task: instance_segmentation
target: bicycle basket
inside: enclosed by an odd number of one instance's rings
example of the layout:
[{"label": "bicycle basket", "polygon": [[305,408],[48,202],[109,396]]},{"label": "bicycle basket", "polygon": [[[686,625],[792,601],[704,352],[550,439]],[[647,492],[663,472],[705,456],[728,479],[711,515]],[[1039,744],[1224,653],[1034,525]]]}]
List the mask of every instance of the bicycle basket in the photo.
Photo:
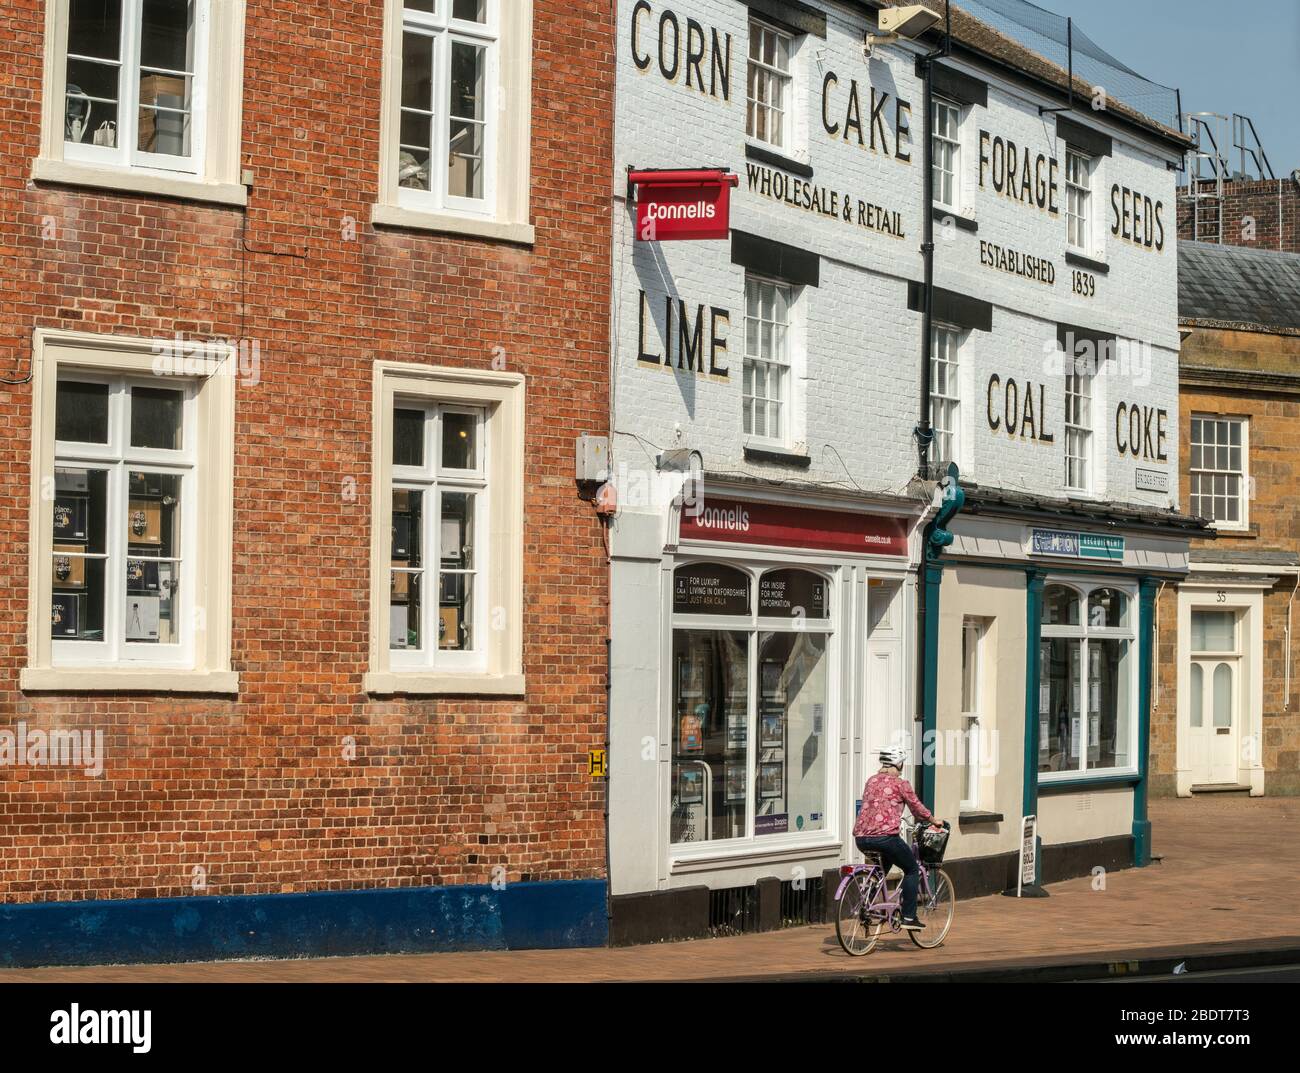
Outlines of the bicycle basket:
[{"label": "bicycle basket", "polygon": [[946,822],[942,829],[937,829],[927,826],[922,827],[917,833],[917,845],[920,858],[922,862],[928,865],[936,865],[942,863],[950,835],[950,829]]}]

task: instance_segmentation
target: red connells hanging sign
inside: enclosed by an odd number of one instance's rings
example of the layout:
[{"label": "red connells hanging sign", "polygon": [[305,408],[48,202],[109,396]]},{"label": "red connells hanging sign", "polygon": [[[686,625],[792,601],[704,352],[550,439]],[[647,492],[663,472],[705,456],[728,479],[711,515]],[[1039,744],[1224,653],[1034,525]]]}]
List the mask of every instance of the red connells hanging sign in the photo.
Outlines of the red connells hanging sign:
[{"label": "red connells hanging sign", "polygon": [[792,547],[855,554],[908,555],[908,522],[903,518],[807,508],[793,508],[782,505],[707,497],[696,515],[682,514],[680,538],[727,543]]},{"label": "red connells hanging sign", "polygon": [[731,189],[739,183],[739,177],[733,173],[714,170],[697,170],[631,171],[628,182],[636,188],[636,241],[669,241],[718,239],[727,238],[730,232],[729,211]]}]

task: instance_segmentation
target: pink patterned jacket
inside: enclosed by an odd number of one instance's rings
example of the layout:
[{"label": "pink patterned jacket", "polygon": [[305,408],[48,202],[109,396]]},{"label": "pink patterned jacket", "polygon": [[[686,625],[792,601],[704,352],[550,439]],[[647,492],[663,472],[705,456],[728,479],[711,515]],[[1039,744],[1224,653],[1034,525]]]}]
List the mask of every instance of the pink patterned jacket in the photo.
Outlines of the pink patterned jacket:
[{"label": "pink patterned jacket", "polygon": [[930,820],[934,816],[919,800],[908,782],[897,774],[881,772],[871,777],[864,787],[862,803],[853,832],[855,838],[895,836],[899,834],[903,806],[906,804],[914,816],[922,820]]}]

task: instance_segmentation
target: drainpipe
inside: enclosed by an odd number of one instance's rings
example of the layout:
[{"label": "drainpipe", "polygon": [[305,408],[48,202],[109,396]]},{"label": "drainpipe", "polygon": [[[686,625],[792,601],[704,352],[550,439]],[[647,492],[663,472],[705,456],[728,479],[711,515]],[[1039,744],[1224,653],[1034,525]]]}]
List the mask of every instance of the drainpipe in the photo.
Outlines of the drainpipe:
[{"label": "drainpipe", "polygon": [[918,475],[926,480],[929,470],[929,451],[934,436],[931,421],[932,382],[931,378],[934,274],[934,221],[933,217],[934,189],[932,141],[932,112],[933,94],[931,66],[934,59],[950,55],[951,33],[951,12],[949,3],[945,3],[946,19],[942,47],[919,58],[918,64],[923,77],[923,198],[922,215],[923,239],[921,250],[923,257],[923,293],[922,300],[923,332],[919,422],[915,430],[918,452]]},{"label": "drainpipe", "polygon": [[1149,777],[1151,674],[1156,640],[1153,625],[1156,582],[1151,578],[1142,578],[1139,583],[1139,635],[1138,639],[1139,671],[1138,698],[1138,768],[1139,778],[1133,792],[1133,815],[1132,832],[1134,843],[1134,866],[1139,867],[1149,866],[1151,859],[1151,827],[1147,810]]},{"label": "drainpipe", "polygon": [[1292,678],[1291,673],[1292,606],[1297,592],[1300,588],[1300,571],[1295,572],[1295,584],[1288,600],[1286,622],[1284,636],[1285,647],[1284,660],[1285,673],[1283,710],[1289,712],[1291,707],[1290,700],[1291,682]]},{"label": "drainpipe", "polygon": [[942,554],[953,542],[954,536],[948,527],[965,504],[965,494],[960,485],[960,476],[956,464],[950,464],[943,486],[942,504],[933,522],[926,529],[922,555],[920,595],[918,603],[918,631],[921,636],[920,704],[922,729],[921,741],[922,747],[921,763],[915,767],[918,795],[927,808],[933,811],[935,804],[934,754],[937,725],[937,676],[939,641],[939,597],[943,571]]}]

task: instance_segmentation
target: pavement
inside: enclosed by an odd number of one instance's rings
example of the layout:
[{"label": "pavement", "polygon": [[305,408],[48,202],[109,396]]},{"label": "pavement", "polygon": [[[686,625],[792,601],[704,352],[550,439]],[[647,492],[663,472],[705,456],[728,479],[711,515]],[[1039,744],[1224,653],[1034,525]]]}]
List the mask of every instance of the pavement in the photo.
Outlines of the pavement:
[{"label": "pavement", "polygon": [[917,949],[905,935],[884,936],[871,956],[851,959],[839,948],[833,926],[815,925],[753,935],[614,949],[487,952],[11,970],[0,971],[0,982],[565,982],[769,980],[845,981],[864,980],[1067,980],[1170,974],[1183,961],[1196,971],[1233,971],[1255,965],[1300,965],[1300,798],[1250,798],[1217,796],[1152,801],[1153,847],[1162,860],[1144,869],[1131,869],[1049,885],[1050,898],[1018,900],[1000,896],[959,901],[951,934],[940,949]]}]

